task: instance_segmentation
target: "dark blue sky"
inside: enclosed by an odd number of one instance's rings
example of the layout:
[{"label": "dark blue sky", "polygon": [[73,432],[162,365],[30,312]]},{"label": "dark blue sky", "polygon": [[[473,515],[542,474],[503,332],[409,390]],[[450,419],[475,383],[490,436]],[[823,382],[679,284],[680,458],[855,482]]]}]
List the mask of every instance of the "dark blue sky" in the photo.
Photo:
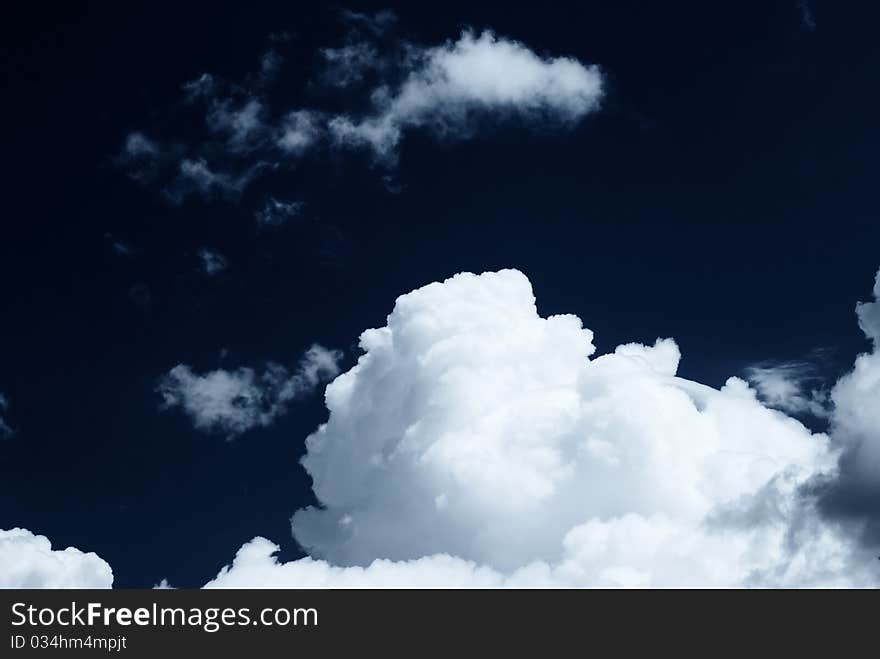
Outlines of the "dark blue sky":
[{"label": "dark blue sky", "polygon": [[[570,131],[537,131],[499,124],[466,141],[443,143],[416,131],[403,139],[393,194],[366,157],[323,154],[264,176],[235,201],[189,199],[178,206],[130,180],[113,161],[128,132],[140,130],[187,139],[201,130],[181,102],[181,84],[206,72],[239,81],[256,68],[270,34],[290,33],[272,100],[292,107],[315,99],[309,82],[318,48],[337,43],[344,33],[337,9],[293,2],[191,4],[119,3],[4,7],[2,23],[2,186],[0,390],[10,401],[7,419],[17,432],[0,443],[0,529],[21,526],[50,537],[56,546],[95,551],[113,566],[117,587],[147,587],[164,577],[177,586],[198,586],[213,576],[243,542],[261,534],[284,546],[286,558],[300,555],[288,529],[290,514],[313,501],[308,477],[298,464],[306,435],[326,417],[320,395],[295,404],[276,424],[230,441],[196,432],[185,415],[159,411],[156,380],[181,361],[201,370],[276,361],[291,365],[312,341],[346,350],[345,367],[356,360],[355,340],[363,329],[382,325],[397,295],[458,272],[517,267],[531,278],[541,314],[575,313],[594,331],[600,353],[621,343],[673,336],[683,351],[681,375],[716,386],[758,360],[800,358],[817,349],[830,349],[824,364],[832,381],[866,345],[852,314],[856,300],[867,298],[880,258],[877,189],[879,10],[866,3],[809,2],[809,22],[799,3],[446,3],[434,6],[350,3],[352,10],[394,9],[401,36],[430,45],[459,35],[463,27],[490,28],[542,52],[600,65],[608,83],[604,107]],[[299,198],[307,203],[303,218],[269,233],[257,231],[252,216],[268,194]],[[227,257],[230,268],[213,279],[198,273],[196,251],[208,244]],[[114,239],[137,249],[127,258],[112,251]],[[133,301],[132,287],[149,297]]]}]

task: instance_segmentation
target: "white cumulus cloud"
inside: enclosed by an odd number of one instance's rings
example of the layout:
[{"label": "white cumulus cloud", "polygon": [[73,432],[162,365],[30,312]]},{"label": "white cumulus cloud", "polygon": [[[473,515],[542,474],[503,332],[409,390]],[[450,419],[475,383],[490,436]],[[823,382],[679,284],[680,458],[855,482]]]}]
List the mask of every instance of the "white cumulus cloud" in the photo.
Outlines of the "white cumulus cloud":
[{"label": "white cumulus cloud", "polygon": [[402,133],[407,128],[424,127],[441,136],[462,137],[474,132],[478,119],[487,114],[512,115],[534,121],[549,121],[570,125],[598,108],[602,94],[603,79],[598,67],[584,65],[575,59],[567,57],[542,58],[522,43],[496,36],[488,30],[478,35],[466,30],[457,41],[430,48],[409,48],[407,61],[408,73],[398,87],[381,86],[373,91],[374,114],[361,118],[340,115],[330,120],[329,127],[338,143],[369,146],[381,159],[393,158]]},{"label": "white cumulus cloud", "polygon": [[831,586],[876,584],[876,561],[865,561],[849,534],[817,513],[814,500],[802,492],[804,483],[836,475],[837,455],[826,434],[812,433],[797,421],[763,405],[745,381],[733,377],[719,390],[678,377],[679,347],[671,340],[619,346],[614,352],[596,357],[591,334],[574,315],[539,316],[528,278],[515,270],[480,275],[462,274],[399,297],[385,327],[364,331],[358,365],[335,379],[324,392],[330,419],[308,438],[304,463],[321,506],[297,511],[292,520],[294,536],[312,557],[283,564],[274,559],[275,545],[259,537],[246,545],[210,585],[217,586]]},{"label": "white cumulus cloud", "polygon": [[44,536],[36,535],[25,529],[15,528],[9,530],[0,530],[0,588],[111,588],[113,581],[113,574],[109,565],[94,553],[85,553],[72,547],[62,550],[53,550],[49,539]]}]

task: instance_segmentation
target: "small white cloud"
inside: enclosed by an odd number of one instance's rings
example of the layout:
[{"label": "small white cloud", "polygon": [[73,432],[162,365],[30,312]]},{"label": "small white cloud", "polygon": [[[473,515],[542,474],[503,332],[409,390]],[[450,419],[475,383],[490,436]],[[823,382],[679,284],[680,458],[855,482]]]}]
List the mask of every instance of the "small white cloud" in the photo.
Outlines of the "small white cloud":
[{"label": "small white cloud", "polygon": [[283,201],[270,196],[256,213],[255,217],[258,227],[267,228],[280,226],[299,216],[305,206],[304,202],[300,201]]},{"label": "small white cloud", "polygon": [[298,110],[289,113],[285,116],[278,131],[277,144],[285,153],[295,156],[300,156],[313,146],[321,137],[323,130],[321,123],[321,115],[313,111],[305,110]]},{"label": "small white cloud", "polygon": [[269,425],[278,414],[278,391],[288,372],[279,365],[271,366],[259,376],[252,368],[240,368],[234,371],[219,369],[201,375],[193,372],[189,366],[182,364],[174,367],[161,381],[158,390],[163,398],[163,410],[179,406],[190,416],[196,429],[208,432],[221,432],[231,438],[255,427]]},{"label": "small white cloud", "polygon": [[155,584],[152,589],[164,590],[165,589],[173,589],[166,578],[162,578],[159,583]]},{"label": "small white cloud", "polygon": [[45,536],[35,535],[26,529],[14,528],[10,530],[0,530],[0,588],[111,588],[113,581],[113,574],[109,565],[94,553],[85,553],[72,547],[62,550],[53,550],[50,541]]},{"label": "small white cloud", "polygon": [[409,50],[407,64],[409,72],[397,88],[379,87],[373,93],[375,113],[361,119],[338,115],[329,122],[329,129],[339,144],[370,147],[380,159],[393,160],[402,133],[406,128],[424,127],[440,137],[457,138],[466,137],[474,131],[481,116],[488,114],[515,116],[533,123],[571,125],[598,108],[603,94],[603,78],[596,66],[585,66],[575,59],[566,57],[543,58],[522,44],[485,31],[478,36],[465,31],[458,41],[431,48]]},{"label": "small white cloud", "polygon": [[218,274],[225,270],[228,265],[227,259],[218,251],[207,247],[203,247],[198,250],[197,254],[200,260],[200,265],[202,270],[206,275],[211,276]]},{"label": "small white cloud", "polygon": [[223,433],[230,439],[254,428],[269,426],[286,411],[288,403],[314,391],[319,385],[338,374],[338,363],[342,353],[315,344],[305,352],[296,371],[292,374],[282,365],[271,363],[259,374],[253,368],[243,367],[236,370],[219,369],[198,375],[187,365],[178,365],[160,380],[157,390],[163,398],[162,409],[180,407],[191,419],[195,428],[202,431]]}]

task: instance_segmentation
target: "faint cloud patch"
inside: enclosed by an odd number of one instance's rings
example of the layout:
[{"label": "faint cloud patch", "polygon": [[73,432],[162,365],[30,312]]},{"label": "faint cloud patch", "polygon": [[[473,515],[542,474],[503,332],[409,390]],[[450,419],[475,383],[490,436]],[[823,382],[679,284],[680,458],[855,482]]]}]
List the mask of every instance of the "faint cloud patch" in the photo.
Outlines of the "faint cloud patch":
[{"label": "faint cloud patch", "polygon": [[266,200],[261,208],[255,213],[255,217],[257,224],[260,228],[271,228],[278,227],[300,216],[305,207],[305,203],[301,201],[286,201],[271,197]]},{"label": "faint cloud patch", "polygon": [[128,290],[128,297],[134,305],[143,311],[146,311],[149,307],[151,303],[151,295],[149,287],[145,284],[139,283],[131,286]]},{"label": "faint cloud patch", "polygon": [[5,394],[0,393],[0,439],[5,439],[10,437],[14,434],[14,430],[12,428],[7,422],[4,417],[8,410],[9,406],[9,401]]},{"label": "faint cloud patch", "polygon": [[111,252],[118,256],[125,257],[133,257],[140,251],[131,242],[115,236],[111,233],[108,232],[104,234],[104,239]]},{"label": "faint cloud patch", "polygon": [[800,2],[797,6],[800,13],[801,23],[804,28],[809,31],[816,31],[817,26],[813,16],[812,10],[806,2]]},{"label": "faint cloud patch", "polygon": [[209,276],[217,275],[227,269],[228,265],[228,261],[221,253],[214,249],[208,247],[204,247],[199,249],[197,253],[200,263],[200,267],[203,273]]}]

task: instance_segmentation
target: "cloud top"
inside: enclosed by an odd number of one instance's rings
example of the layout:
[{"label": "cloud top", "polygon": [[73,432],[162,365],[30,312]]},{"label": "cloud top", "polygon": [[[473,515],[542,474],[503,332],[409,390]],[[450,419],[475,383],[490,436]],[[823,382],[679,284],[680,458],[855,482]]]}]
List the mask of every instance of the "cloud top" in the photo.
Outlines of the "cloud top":
[{"label": "cloud top", "polygon": [[[566,552],[566,544],[608,545],[606,560],[615,560],[611,546],[619,534],[667,537],[687,531],[700,535],[707,514],[767,489],[797,482],[834,467],[826,436],[810,434],[801,424],[762,406],[744,381],[732,377],[720,392],[676,377],[680,351],[672,340],[660,340],[653,346],[630,344],[593,360],[592,334],[575,315],[539,316],[529,280],[516,270],[476,275],[465,273],[399,297],[385,327],[363,332],[359,364],[326,387],[329,421],[308,439],[304,463],[322,507],[299,511],[293,518],[294,535],[312,554],[342,565],[368,565],[376,558],[411,560],[443,552],[509,572],[535,561],[558,562]],[[651,581],[666,577],[666,565],[637,567]]]},{"label": "cloud top", "polygon": [[111,588],[113,581],[113,574],[109,565],[94,553],[84,553],[72,547],[62,550],[53,550],[49,539],[44,536],[36,535],[25,529],[15,528],[0,531],[0,588]]}]

